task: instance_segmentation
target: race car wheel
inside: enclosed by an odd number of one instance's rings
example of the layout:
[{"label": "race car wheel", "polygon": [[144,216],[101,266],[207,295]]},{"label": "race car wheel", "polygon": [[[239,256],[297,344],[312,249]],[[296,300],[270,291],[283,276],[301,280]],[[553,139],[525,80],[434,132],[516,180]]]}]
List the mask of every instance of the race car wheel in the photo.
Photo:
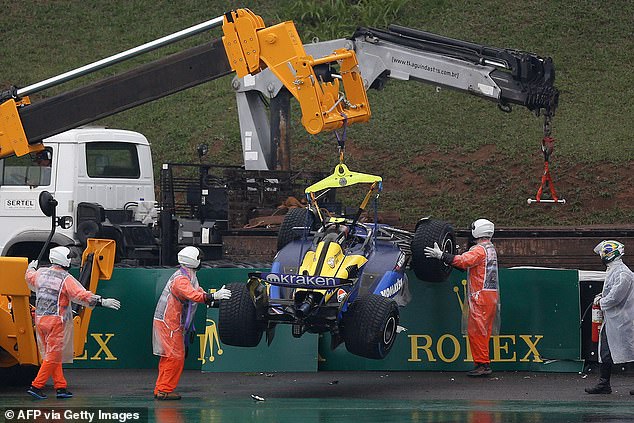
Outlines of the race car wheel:
[{"label": "race car wheel", "polygon": [[435,258],[427,258],[424,253],[424,249],[428,246],[433,247],[434,243],[438,243],[442,250],[452,254],[456,254],[456,242],[454,230],[451,224],[442,221],[427,219],[429,220],[421,220],[417,226],[411,245],[412,257],[411,266],[417,278],[424,281],[431,282],[443,282],[448,278],[452,270],[451,266]]},{"label": "race car wheel", "polygon": [[376,359],[384,359],[390,351],[396,338],[399,319],[399,313],[398,306],[395,301],[375,294],[371,294],[356,299],[345,314],[343,331],[346,348],[350,353],[367,358]]},{"label": "race car wheel", "polygon": [[278,232],[277,247],[278,251],[280,250],[289,243],[302,237],[301,232],[297,230],[293,230],[293,228],[303,227],[308,229],[306,230],[316,230],[316,220],[314,215],[308,208],[292,208],[288,210]]},{"label": "race car wheel", "polygon": [[221,300],[219,308],[219,317],[218,332],[220,340],[223,344],[241,347],[254,347],[258,345],[262,337],[263,331],[263,326],[256,320],[256,309],[246,284],[242,283],[231,283],[225,287],[231,291],[231,298],[226,300]]}]

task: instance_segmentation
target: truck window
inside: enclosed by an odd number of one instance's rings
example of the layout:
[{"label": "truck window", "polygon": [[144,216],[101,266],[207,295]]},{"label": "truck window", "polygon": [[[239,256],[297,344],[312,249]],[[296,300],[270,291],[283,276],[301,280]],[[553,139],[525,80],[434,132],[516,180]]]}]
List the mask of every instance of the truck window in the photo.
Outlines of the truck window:
[{"label": "truck window", "polygon": [[114,142],[95,142],[86,144],[86,164],[88,176],[94,178],[129,178],[138,179],[140,176],[140,170],[136,146],[134,144]]},{"label": "truck window", "polygon": [[37,153],[33,153],[19,157],[13,156],[0,160],[0,185],[11,186],[48,186],[51,182],[51,174],[52,152],[50,148]]}]

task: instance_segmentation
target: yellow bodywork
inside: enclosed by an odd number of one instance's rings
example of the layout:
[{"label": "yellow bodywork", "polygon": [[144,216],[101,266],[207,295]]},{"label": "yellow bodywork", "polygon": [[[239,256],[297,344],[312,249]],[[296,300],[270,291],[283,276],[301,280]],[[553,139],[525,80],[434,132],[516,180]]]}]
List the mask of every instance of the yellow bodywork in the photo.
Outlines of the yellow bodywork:
[{"label": "yellow bodywork", "polygon": [[[34,323],[29,300],[32,293],[26,284],[25,275],[29,259],[21,257],[0,257],[0,274],[3,278],[0,282],[0,346],[4,351],[0,351],[0,367],[7,367],[15,365],[40,365],[40,360],[34,329]],[[87,247],[82,257],[84,266],[89,253],[94,252],[90,282],[87,288],[94,293],[97,289],[98,281],[110,279],[114,267],[115,249],[115,242],[111,240],[99,239],[88,239]],[[84,307],[74,319],[74,336],[73,343],[75,356],[82,355],[92,310]]]},{"label": "yellow bodywork", "polygon": [[[308,251],[305,255],[298,274],[307,274],[311,276],[320,276],[335,277],[346,279],[350,276],[347,269],[353,266],[360,268],[367,262],[367,258],[361,255],[344,255],[341,245],[335,242],[328,242],[321,241],[318,245],[315,251]],[[320,270],[317,268],[319,260],[325,247],[327,248],[325,258]],[[334,293],[334,291],[327,292],[326,290],[314,290],[325,295],[326,303]],[[297,289],[296,291],[304,291],[304,289]]]}]

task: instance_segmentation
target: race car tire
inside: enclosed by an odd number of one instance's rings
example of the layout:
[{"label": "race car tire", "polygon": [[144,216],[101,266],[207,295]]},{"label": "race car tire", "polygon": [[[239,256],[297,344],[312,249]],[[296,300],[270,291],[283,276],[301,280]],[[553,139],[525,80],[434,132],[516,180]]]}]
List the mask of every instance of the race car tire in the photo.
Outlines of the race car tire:
[{"label": "race car tire", "polygon": [[223,344],[240,347],[254,347],[258,345],[262,337],[263,331],[263,326],[256,320],[256,309],[246,284],[242,283],[231,283],[225,287],[231,291],[231,296],[229,299],[220,301],[219,310],[218,332],[220,340]]},{"label": "race car tire", "polygon": [[443,282],[448,278],[453,268],[440,260],[433,258],[427,258],[424,253],[425,247],[429,246],[433,247],[434,243],[438,243],[442,250],[452,254],[456,254],[456,241],[454,229],[451,224],[443,221],[429,219],[427,220],[421,220],[418,224],[411,245],[412,257],[411,266],[417,278],[424,281],[431,282]]},{"label": "race car tire", "polygon": [[384,359],[390,351],[396,338],[399,321],[399,311],[398,306],[394,300],[374,294],[356,298],[344,316],[344,323],[343,332],[346,348],[350,353],[370,359]]},{"label": "race car tire", "polygon": [[293,230],[293,228],[301,227],[308,228],[308,230],[316,230],[316,220],[314,215],[308,208],[290,208],[288,211],[279,229],[277,241],[277,249],[280,250],[289,243],[302,237],[301,232],[297,230]]}]

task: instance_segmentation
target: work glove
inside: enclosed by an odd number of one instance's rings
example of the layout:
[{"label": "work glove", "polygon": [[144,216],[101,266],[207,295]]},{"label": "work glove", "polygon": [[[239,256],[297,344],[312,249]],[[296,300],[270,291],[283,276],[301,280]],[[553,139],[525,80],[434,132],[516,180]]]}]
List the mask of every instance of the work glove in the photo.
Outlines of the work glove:
[{"label": "work glove", "polygon": [[600,305],[600,300],[602,297],[602,293],[600,293],[596,295],[593,302],[593,305]]},{"label": "work glove", "polygon": [[115,310],[119,310],[120,308],[120,303],[117,299],[111,298],[102,298],[101,301],[101,306],[108,308],[114,309]]},{"label": "work glove", "polygon": [[37,270],[38,265],[38,261],[36,260],[32,260],[28,265],[27,269]]},{"label": "work glove", "polygon": [[224,284],[221,288],[212,294],[214,300],[223,300],[230,299],[231,295],[232,294],[230,290],[225,288]]},{"label": "work glove", "polygon": [[441,259],[443,254],[443,252],[440,248],[436,242],[435,242],[433,247],[425,247],[424,252],[425,256],[428,258],[432,258]]}]

